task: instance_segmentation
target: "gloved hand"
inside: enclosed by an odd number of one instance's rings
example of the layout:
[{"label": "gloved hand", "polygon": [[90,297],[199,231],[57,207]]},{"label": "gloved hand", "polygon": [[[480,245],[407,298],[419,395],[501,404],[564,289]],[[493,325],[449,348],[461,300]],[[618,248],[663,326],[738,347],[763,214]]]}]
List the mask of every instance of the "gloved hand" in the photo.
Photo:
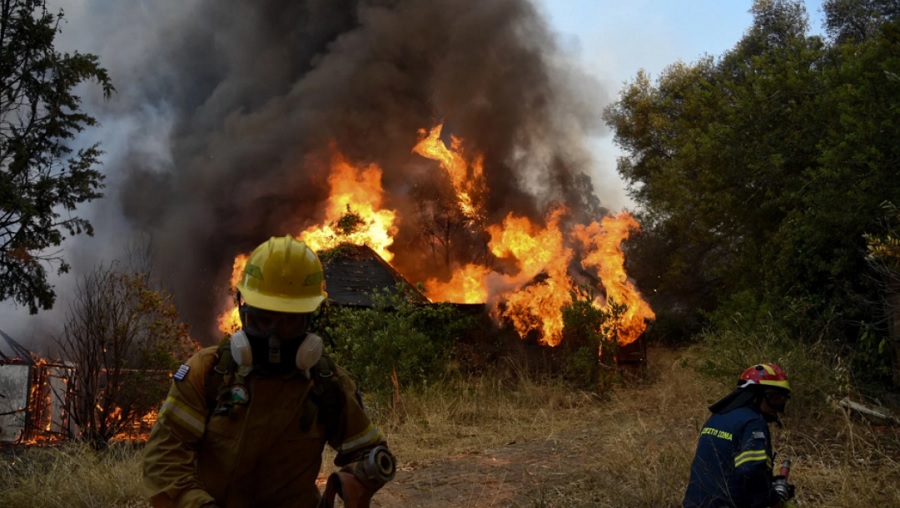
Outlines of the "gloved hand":
[{"label": "gloved hand", "polygon": [[350,472],[341,470],[330,475],[326,483],[325,491],[319,505],[319,508],[332,508],[335,506],[334,502],[335,494],[341,497],[346,508],[370,508],[371,500],[375,492],[367,488]]},{"label": "gloved hand", "polygon": [[781,501],[786,501],[793,498],[795,493],[795,488],[793,484],[788,483],[787,478],[782,475],[774,476],[773,487],[777,493]]},{"label": "gloved hand", "polygon": [[346,466],[341,470],[350,472],[367,488],[373,492],[377,491],[394,478],[396,471],[396,460],[386,446],[377,446],[366,453],[361,459],[354,463]]}]

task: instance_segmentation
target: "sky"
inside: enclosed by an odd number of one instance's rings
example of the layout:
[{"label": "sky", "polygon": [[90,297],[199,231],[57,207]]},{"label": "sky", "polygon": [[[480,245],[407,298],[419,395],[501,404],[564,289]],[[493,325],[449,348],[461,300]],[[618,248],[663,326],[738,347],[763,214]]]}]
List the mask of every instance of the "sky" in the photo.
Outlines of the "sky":
[{"label": "sky", "polygon": [[[752,0],[628,0],[532,0],[543,14],[558,45],[570,63],[601,85],[591,98],[602,106],[614,101],[619,91],[643,69],[654,79],[669,65],[679,61],[690,63],[706,55],[719,56],[736,44],[750,25]],[[117,16],[123,12],[141,16],[156,6],[153,16],[179,16],[175,9],[158,9],[170,0],[137,0],[125,7],[110,0],[50,0],[48,4],[65,9],[67,21],[57,41],[60,50],[94,53],[101,57],[101,63],[112,69],[121,67],[136,55],[116,48],[126,46],[129,39],[161,37],[149,27],[137,25],[121,27],[115,19],[86,21],[89,16],[96,16],[98,5],[116,5]],[[100,141],[109,158],[121,157],[120,150],[135,150],[133,143],[137,140],[141,154],[158,157],[161,165],[167,162],[167,123],[152,124],[166,115],[146,112],[142,116],[146,121],[140,125],[108,119],[99,130],[81,133],[87,143]],[[613,211],[634,208],[615,170],[616,159],[620,154],[608,129],[601,128],[587,144],[592,156],[589,172],[602,205]],[[37,318],[28,316],[27,309],[8,302],[0,303],[0,328],[28,344],[36,336],[44,336],[61,322],[66,307],[65,298],[61,297],[54,311],[40,313]],[[96,264],[96,252],[77,238],[63,245],[75,268],[72,273],[52,279],[60,296],[73,290],[79,267]],[[123,224],[100,205],[87,213],[102,243],[123,233]],[[812,32],[821,33],[821,0],[808,0],[806,5]],[[127,108],[130,91],[120,89],[116,95]],[[135,128],[144,134],[135,137]],[[107,185],[117,184],[113,177]]]}]

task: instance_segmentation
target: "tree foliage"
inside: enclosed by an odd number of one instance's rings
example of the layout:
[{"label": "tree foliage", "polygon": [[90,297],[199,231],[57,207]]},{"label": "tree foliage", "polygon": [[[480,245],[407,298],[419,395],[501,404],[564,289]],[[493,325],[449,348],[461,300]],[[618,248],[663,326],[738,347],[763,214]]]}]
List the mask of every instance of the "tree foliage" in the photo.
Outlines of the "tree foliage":
[{"label": "tree foliage", "polygon": [[118,272],[113,266],[99,266],[82,278],[70,308],[64,330],[55,340],[65,358],[75,366],[73,390],[74,402],[70,415],[79,428],[81,438],[100,447],[159,405],[160,394],[166,392],[170,374],[181,358],[187,357],[197,346],[189,338],[186,326],[180,321],[170,296],[150,288],[146,276],[139,273]]},{"label": "tree foliage", "polygon": [[892,333],[889,341],[872,333],[871,329],[866,331],[861,342],[867,347],[870,358],[865,359],[870,369],[885,376],[892,375],[894,386],[900,386],[900,368],[894,368],[891,373],[891,366],[900,366],[900,209],[893,203],[886,202],[882,205],[886,216],[882,219],[883,231],[880,235],[869,234],[864,235],[867,243],[867,260],[873,268],[883,289],[883,297],[884,318],[887,322],[887,327]]},{"label": "tree foliage", "polygon": [[896,0],[826,0],[821,6],[826,15],[826,30],[829,36],[837,42],[842,43],[865,40],[876,34],[885,19],[897,18],[900,13],[900,3]]},{"label": "tree foliage", "polygon": [[[617,143],[627,152],[617,167],[640,206],[643,233],[633,246],[630,271],[649,295],[665,295],[652,301],[659,317],[670,313],[731,319],[739,307],[746,316],[764,316],[781,321],[796,338],[811,340],[824,337],[851,344],[864,335],[863,323],[873,323],[879,289],[867,263],[865,233],[880,233],[881,203],[900,199],[898,136],[900,132],[900,27],[887,2],[857,0],[859,8],[883,5],[866,36],[827,41],[807,34],[808,24],[802,2],[786,0],[756,0],[752,9],[754,23],[735,47],[717,58],[706,57],[693,64],[674,63],[654,82],[643,72],[621,92],[620,99],[606,110],[605,118],[615,131]],[[835,27],[849,21],[829,18]]]},{"label": "tree foliage", "polygon": [[97,144],[74,152],[68,144],[79,131],[96,124],[95,119],[80,109],[81,98],[73,94],[73,89],[82,82],[92,80],[98,83],[107,97],[114,91],[109,77],[94,55],[59,53],[53,46],[63,15],[48,12],[45,0],[0,0],[0,144],[0,299],[11,299],[28,306],[31,313],[52,307],[56,295],[47,280],[47,267],[56,265],[60,272],[68,271],[68,265],[55,248],[65,239],[65,235],[92,234],[91,223],[73,214],[78,204],[101,197],[103,176],[94,168],[101,154]]}]

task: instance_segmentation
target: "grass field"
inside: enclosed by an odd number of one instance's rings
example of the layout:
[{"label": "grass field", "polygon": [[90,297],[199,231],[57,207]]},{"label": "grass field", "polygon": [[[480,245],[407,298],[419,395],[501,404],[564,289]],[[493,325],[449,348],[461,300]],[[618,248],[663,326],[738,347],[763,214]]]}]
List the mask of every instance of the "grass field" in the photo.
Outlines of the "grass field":
[{"label": "grass field", "polygon": [[[540,379],[511,364],[479,378],[450,380],[441,386],[404,394],[395,408],[370,403],[370,411],[387,436],[401,466],[396,480],[377,496],[375,506],[669,507],[680,504],[698,432],[708,413],[705,407],[731,388],[697,372],[698,350],[650,349],[647,369],[603,397],[572,389],[552,380]],[[896,426],[878,425],[849,414],[826,398],[789,405],[784,430],[772,429],[778,458],[791,457],[793,464],[792,479],[797,488],[797,505],[804,506],[859,508],[900,506],[900,430]],[[0,466],[0,507],[106,507],[145,506],[139,484],[140,448],[114,447],[101,454],[75,444],[60,447],[7,451]],[[507,481],[512,497],[486,497],[431,504],[427,499],[438,499],[426,488],[460,490],[459,482],[486,482],[485,490],[497,488],[497,479],[466,476],[471,462],[497,458],[503,454],[532,467],[522,466],[524,473]],[[445,479],[425,487],[417,478],[424,476]]]}]

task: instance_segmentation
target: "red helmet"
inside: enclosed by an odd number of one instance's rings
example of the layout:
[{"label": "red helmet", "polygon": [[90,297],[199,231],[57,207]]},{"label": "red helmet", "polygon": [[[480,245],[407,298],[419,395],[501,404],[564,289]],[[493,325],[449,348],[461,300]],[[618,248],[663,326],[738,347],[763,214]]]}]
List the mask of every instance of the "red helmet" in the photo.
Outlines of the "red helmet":
[{"label": "red helmet", "polygon": [[787,376],[782,368],[773,363],[765,363],[755,365],[747,369],[742,373],[738,384],[739,388],[744,388],[754,385],[760,385],[776,387],[790,392],[791,390]]}]

